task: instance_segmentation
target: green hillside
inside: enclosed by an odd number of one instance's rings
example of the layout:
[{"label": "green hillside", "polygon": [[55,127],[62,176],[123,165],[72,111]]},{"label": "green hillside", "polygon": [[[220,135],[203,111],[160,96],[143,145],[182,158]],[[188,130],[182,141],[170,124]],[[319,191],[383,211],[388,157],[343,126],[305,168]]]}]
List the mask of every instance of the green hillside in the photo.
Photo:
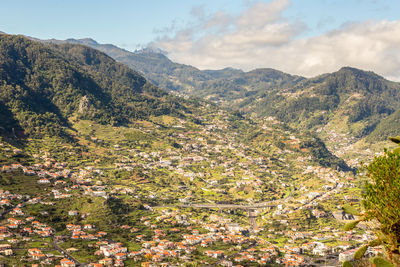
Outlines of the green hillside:
[{"label": "green hillside", "polygon": [[362,126],[351,131],[352,135],[360,137],[368,135],[382,119],[394,112],[398,107],[400,99],[400,84],[388,81],[374,73],[346,67],[332,74],[327,74],[314,78],[306,80],[289,89],[270,92],[256,102],[250,103],[250,110],[254,110],[258,113],[264,115],[273,115],[287,122],[300,125],[304,128],[311,129],[328,124],[339,113],[343,120],[346,116],[348,128],[357,123],[362,122]]},{"label": "green hillside", "polygon": [[[172,123],[178,120],[190,121],[196,125],[206,124],[213,118],[212,113],[219,114],[223,112],[211,104],[172,96],[149,83],[140,75],[101,52],[85,46],[74,44],[44,44],[30,40],[21,36],[2,35],[0,46],[1,58],[0,72],[2,85],[0,103],[2,121],[1,128],[4,135],[19,137],[25,136],[32,137],[74,135],[79,134],[79,129],[73,128],[74,124],[82,120],[113,126],[128,126],[139,121],[147,121],[160,127],[169,127],[162,116],[167,116]],[[260,125],[237,114],[226,114],[227,119],[241,136],[251,144],[256,135],[254,133],[260,130]],[[328,153],[322,141],[304,147],[312,147],[313,159],[326,167],[339,165],[341,169],[348,169],[344,163]],[[282,76],[286,74],[267,69],[247,73],[247,79],[255,82],[271,82],[269,78],[260,79],[260,75],[267,73],[271,76]],[[274,134],[262,142],[284,147],[280,140],[281,136]],[[221,73],[209,71],[209,75],[217,77]],[[312,136],[305,132],[303,139],[307,139]],[[222,134],[232,134],[227,129]],[[206,109],[209,117],[204,118]],[[232,69],[224,72],[234,72]]]},{"label": "green hillside", "polygon": [[[67,42],[84,44],[100,50],[119,61],[140,72],[151,81],[163,88],[178,91],[189,95],[201,97],[218,103],[226,108],[240,110],[245,113],[261,116],[274,116],[300,129],[317,130],[326,126],[329,132],[331,123],[340,126],[337,130],[359,139],[367,136],[377,127],[380,122],[399,108],[400,84],[389,81],[374,73],[348,67],[343,68],[336,72],[308,79],[302,77],[290,75],[273,69],[259,69],[248,72],[228,68],[221,70],[199,70],[191,66],[175,63],[160,51],[153,49],[145,49],[134,52],[130,52],[111,45],[100,44],[91,39],[68,39]],[[390,134],[388,129],[382,126],[379,140],[375,134],[368,138],[368,142],[375,142],[386,138]],[[65,42],[52,40],[52,42]],[[325,141],[324,134],[321,134]]]},{"label": "green hillside", "polygon": [[390,136],[397,136],[400,132],[400,109],[398,109],[389,116],[380,122],[367,138],[368,142],[372,142],[375,140],[385,140]]},{"label": "green hillside", "polygon": [[[179,97],[157,88],[136,72],[99,51],[77,44],[43,44],[18,36],[1,35],[0,46],[0,130],[0,206],[1,246],[9,251],[0,256],[0,262],[10,266],[38,264],[58,265],[64,256],[81,265],[101,262],[109,257],[126,266],[137,266],[162,262],[176,265],[191,264],[218,265],[220,260],[210,255],[208,251],[223,251],[226,260],[247,266],[257,266],[267,259],[269,263],[286,261],[292,248],[310,244],[317,236],[328,250],[337,251],[341,246],[354,247],[359,246],[365,231],[354,232],[355,240],[346,240],[342,219],[337,216],[344,199],[357,205],[360,192],[353,170],[340,158],[332,154],[322,140],[312,132],[296,128],[293,121],[284,122],[276,117],[260,117],[229,111],[209,102],[188,97]],[[266,86],[270,92],[291,90],[305,79],[268,69],[245,73],[227,69],[219,71],[204,71],[214,79],[228,79],[233,85],[241,81],[242,85],[232,97],[238,101],[258,94]],[[319,259],[307,248],[307,254],[295,258],[300,263],[318,263]],[[252,256],[244,261],[237,257],[242,253]],[[32,248],[40,250],[44,256],[31,253]],[[109,245],[110,256],[103,252]],[[244,91],[255,92],[241,97]],[[119,249],[125,251],[128,256],[119,254]],[[221,91],[216,98],[225,94]]]},{"label": "green hillside", "polygon": [[10,133],[22,128],[27,135],[40,135],[46,133],[59,135],[64,132],[63,127],[68,127],[67,118],[73,116],[82,119],[91,119],[101,123],[122,124],[137,119],[151,116],[181,112],[179,100],[156,88],[136,72],[98,51],[81,45],[62,44],[58,45],[49,44],[47,45],[32,41],[21,36],[13,36],[2,34],[0,40],[0,76],[1,84],[0,107],[8,123],[2,125],[4,131]]},{"label": "green hillside", "polygon": [[100,44],[91,39],[69,39],[64,41],[54,40],[47,40],[44,42],[59,43],[75,43],[85,45],[100,50],[118,61],[140,72],[149,80],[159,87],[191,95],[210,99],[215,101],[224,103],[225,107],[229,107],[232,101],[241,101],[245,97],[254,95],[266,89],[286,87],[292,86],[305,78],[294,76],[272,69],[259,69],[248,72],[244,72],[240,70],[231,68],[227,68],[219,70],[200,70],[192,66],[176,63],[170,60],[163,52],[156,49],[147,48],[133,52],[128,51],[109,44]]},{"label": "green hillside", "polygon": [[355,168],[359,159],[369,160],[373,154],[369,153],[369,147],[376,153],[383,146],[388,146],[387,137],[391,135],[397,135],[400,129],[397,123],[390,123],[392,127],[387,127],[386,122],[396,115],[390,116],[398,109],[400,84],[389,81],[374,73],[349,67],[345,67],[334,73],[329,73],[308,79],[299,76],[287,74],[277,70],[265,68],[246,72],[237,69],[227,68],[220,70],[200,70],[194,67],[173,62],[160,50],[149,48],[131,52],[110,44],[100,44],[91,39],[70,39],[63,41],[53,39],[41,42],[82,44],[100,50],[120,62],[139,72],[147,79],[161,88],[177,92],[184,95],[202,98],[215,103],[224,108],[259,119],[272,117],[284,122],[301,131],[311,131],[325,143],[327,148],[337,156],[344,159]]}]

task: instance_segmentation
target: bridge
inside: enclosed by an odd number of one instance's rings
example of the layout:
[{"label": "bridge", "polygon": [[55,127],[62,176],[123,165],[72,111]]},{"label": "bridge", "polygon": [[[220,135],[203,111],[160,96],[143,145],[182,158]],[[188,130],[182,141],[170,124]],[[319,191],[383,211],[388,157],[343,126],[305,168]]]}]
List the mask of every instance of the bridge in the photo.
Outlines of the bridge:
[{"label": "bridge", "polygon": [[241,204],[231,204],[209,203],[191,203],[183,204],[185,203],[174,204],[170,204],[155,206],[152,208],[166,208],[170,207],[179,208],[190,208],[211,209],[226,209],[233,210],[238,209],[247,211],[249,222],[250,226],[253,230],[257,228],[257,214],[256,210],[261,209],[269,209],[275,207],[281,203],[287,201],[290,197],[285,197],[287,198],[267,202],[257,203],[247,205]]},{"label": "bridge", "polygon": [[233,209],[254,210],[275,207],[281,203],[283,203],[291,199],[291,195],[288,196],[282,199],[273,200],[265,202],[255,203],[250,204],[248,205],[240,204],[236,204],[210,203],[183,203],[167,204],[163,205],[153,206],[155,208],[171,207],[192,208],[203,208],[210,209],[214,208],[223,209]]},{"label": "bridge", "polygon": [[220,209],[233,209],[252,210],[261,209],[274,207],[278,205],[278,202],[270,202],[266,203],[259,203],[250,205],[234,204],[229,204],[207,203],[200,203],[178,204],[169,204],[157,206],[154,206],[154,208],[170,207],[187,208],[200,208],[211,209],[215,208]]}]

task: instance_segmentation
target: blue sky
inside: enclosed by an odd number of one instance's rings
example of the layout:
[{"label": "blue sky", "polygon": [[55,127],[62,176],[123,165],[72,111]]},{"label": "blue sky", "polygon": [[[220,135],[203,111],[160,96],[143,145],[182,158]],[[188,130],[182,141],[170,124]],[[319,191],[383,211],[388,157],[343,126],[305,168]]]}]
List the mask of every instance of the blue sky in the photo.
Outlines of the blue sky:
[{"label": "blue sky", "polygon": [[[400,79],[397,62],[400,64],[399,40],[394,37],[400,30],[400,1],[395,0],[207,0],[35,0],[1,0],[0,31],[12,34],[22,34],[43,39],[92,38],[101,43],[110,43],[131,50],[150,44],[165,49],[173,60],[203,68],[220,68],[230,66],[247,70],[260,67],[273,67],[287,72],[309,76],[322,72],[333,71],[344,64],[372,70],[386,76]],[[387,59],[396,59],[387,65]]]},{"label": "blue sky", "polygon": [[[191,9],[204,3],[200,1],[176,0],[144,0],[140,1],[130,0],[35,0],[1,0],[0,31],[12,34],[23,34],[45,39],[50,38],[62,39],[90,37],[104,43],[130,46],[147,44],[156,38],[159,31],[173,26],[184,27],[192,20]],[[211,11],[226,8],[233,12],[239,12],[243,7],[243,2],[225,0],[223,1],[204,1],[205,6]]]},{"label": "blue sky", "polygon": [[293,0],[291,7],[284,12],[285,16],[292,19],[304,20],[309,27],[309,35],[315,35],[337,28],[346,23],[359,22],[372,19],[377,20],[381,20],[385,19],[390,20],[395,20],[400,19],[400,15],[398,11],[400,10],[400,1],[396,0]]},{"label": "blue sky", "polygon": [[[45,39],[50,38],[62,39],[91,37],[102,43],[113,43],[130,49],[138,45],[144,45],[152,41],[160,35],[160,31],[176,27],[177,29],[185,27],[193,21],[192,9],[201,6],[209,13],[224,10],[232,14],[237,14],[256,1],[234,0],[206,0],[202,1],[188,0],[88,0],[1,0],[0,30],[12,34],[23,34]],[[309,28],[303,35],[313,36],[338,27],[344,23],[372,19],[382,19],[395,20],[400,18],[400,1],[394,0],[292,0],[290,7],[282,14],[285,18],[304,22]]]}]

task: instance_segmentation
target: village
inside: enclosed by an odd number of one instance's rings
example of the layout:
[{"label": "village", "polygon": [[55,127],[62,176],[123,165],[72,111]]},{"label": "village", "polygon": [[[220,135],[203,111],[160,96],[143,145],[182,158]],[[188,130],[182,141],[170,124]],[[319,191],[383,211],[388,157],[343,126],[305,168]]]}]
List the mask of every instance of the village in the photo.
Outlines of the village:
[{"label": "village", "polygon": [[[228,119],[219,119],[196,129],[183,120],[175,120],[172,133],[144,126],[136,127],[143,134],[154,139],[135,141],[133,146],[127,142],[102,139],[91,124],[81,126],[82,137],[89,142],[88,149],[107,149],[109,166],[101,166],[102,157],[79,164],[59,160],[65,151],[38,151],[26,156],[32,164],[26,165],[21,158],[24,152],[3,142],[0,147],[5,163],[0,168],[3,184],[0,193],[1,218],[0,239],[0,261],[29,265],[92,266],[176,266],[186,262],[199,262],[204,265],[239,266],[276,264],[290,266],[305,266],[316,261],[338,262],[346,260],[354,254],[355,248],[374,237],[368,230],[343,231],[344,222],[355,219],[341,211],[342,201],[359,203],[352,173],[315,164],[305,148],[299,146],[300,141],[291,130],[281,129],[278,121],[269,119],[264,122],[263,134],[282,135],[281,149],[271,142],[253,148],[238,141],[241,132],[230,131],[228,136],[222,130],[229,127]],[[179,206],[197,203],[225,203],[254,205],[272,200],[278,201],[275,207],[255,210],[256,226],[250,225],[246,211],[231,209],[199,209]],[[16,179],[27,186],[21,189],[11,182],[8,191],[6,179]],[[169,139],[173,140],[172,146],[159,143]],[[84,135],[95,132],[96,138]],[[379,250],[369,252],[375,255]]]}]

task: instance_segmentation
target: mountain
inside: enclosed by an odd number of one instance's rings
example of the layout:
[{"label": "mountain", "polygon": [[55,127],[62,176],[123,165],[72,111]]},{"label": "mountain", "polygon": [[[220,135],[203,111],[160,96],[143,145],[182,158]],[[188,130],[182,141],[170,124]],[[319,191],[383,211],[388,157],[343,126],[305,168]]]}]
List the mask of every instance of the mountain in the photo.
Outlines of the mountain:
[{"label": "mountain", "polygon": [[[99,51],[79,44],[73,44],[61,42],[57,44],[50,42],[45,44],[27,39],[21,36],[1,35],[0,44],[0,78],[1,84],[0,107],[0,116],[3,122],[0,126],[3,135],[38,137],[45,135],[59,136],[66,135],[66,130],[70,128],[74,121],[87,120],[106,125],[121,126],[131,124],[139,120],[154,121],[156,117],[168,115],[178,119],[186,119],[198,124],[202,122],[196,117],[203,116],[205,108],[216,113],[222,112],[209,104],[202,103],[173,96],[147,82],[141,75]],[[328,153],[322,142],[315,147],[319,152],[312,157],[318,161],[327,161],[323,165],[329,167],[331,163],[347,169],[345,164]],[[266,72],[270,76],[284,76],[285,74],[269,69],[252,71],[245,76],[246,81],[269,82],[269,78],[259,79]],[[235,70],[227,69],[222,71],[208,71],[208,75],[216,77],[225,76],[222,72],[234,74]],[[239,114],[233,114],[233,122],[247,120]],[[275,136],[267,142],[278,142],[280,136]],[[95,43],[89,39],[85,39],[87,43]],[[309,135],[305,134],[303,140],[307,139]],[[253,134],[250,130],[245,136]],[[256,132],[258,126],[252,126]],[[308,144],[304,146],[310,148]]]},{"label": "mountain", "polygon": [[374,73],[349,67],[345,67],[334,73],[330,73],[307,79],[303,77],[284,73],[273,69],[258,69],[248,72],[230,68],[219,70],[200,70],[191,66],[176,63],[170,60],[164,52],[156,49],[144,49],[133,52],[128,51],[109,44],[100,44],[91,39],[69,39],[65,41],[49,40],[43,42],[70,43],[76,43],[89,46],[99,50],[139,72],[150,81],[162,88],[209,100],[224,108],[260,118],[275,117],[291,126],[300,130],[309,130],[321,138],[331,152],[357,166],[358,162],[355,158],[361,158],[368,160],[371,156],[369,148],[379,152],[381,146],[391,145],[385,141],[391,135],[397,135],[400,131],[400,125],[389,122],[394,115],[390,116],[398,109],[399,99],[399,83],[391,82]]},{"label": "mountain", "polygon": [[63,128],[68,126],[68,118],[75,116],[81,119],[90,119],[103,123],[116,125],[126,123],[134,119],[150,117],[148,116],[183,112],[180,108],[180,100],[155,87],[138,73],[97,50],[80,45],[64,44],[44,44],[32,41],[24,37],[0,34],[0,80],[1,84],[0,107],[2,116],[7,123],[2,125],[2,131],[9,134],[24,131],[26,135],[38,136],[44,133],[55,134],[62,134]]},{"label": "mountain", "polygon": [[[378,125],[385,121],[388,116],[397,110],[399,102],[399,83],[389,81],[374,73],[349,67],[345,67],[334,73],[330,73],[307,79],[303,77],[288,74],[272,69],[257,69],[249,72],[228,68],[220,70],[200,70],[194,67],[173,62],[161,51],[153,49],[144,49],[134,52],[130,52],[112,45],[102,45],[91,39],[69,39],[65,41],[55,41],[77,43],[89,46],[102,51],[117,60],[138,71],[159,87],[210,100],[217,103],[223,107],[262,117],[269,116],[275,116],[296,128],[316,131],[323,140],[328,142],[334,136],[344,134],[350,138],[354,138],[353,142],[362,138],[371,143],[387,139],[389,135],[398,130]],[[369,136],[376,128],[378,132]]]},{"label": "mountain", "polygon": [[287,122],[298,125],[303,128],[310,129],[314,129],[328,124],[339,118],[346,124],[353,135],[360,137],[368,135],[382,119],[394,112],[398,108],[400,101],[400,83],[391,82],[372,72],[368,72],[353,68],[345,67],[334,73],[328,74],[305,80],[288,89],[282,90],[279,89],[270,91],[261,96],[255,101],[246,106],[245,109],[255,111],[259,114],[266,115],[273,115]]},{"label": "mountain", "polygon": [[248,72],[243,72],[230,75],[222,75],[218,78],[205,82],[200,85],[198,90],[194,91],[193,94],[223,104],[223,106],[233,109],[239,109],[247,105],[248,102],[258,97],[259,95],[274,89],[283,89],[292,87],[304,79],[303,77],[287,74],[277,70],[266,68],[264,69],[258,69]]},{"label": "mountain", "polygon": [[82,44],[100,50],[120,62],[143,74],[147,79],[159,87],[195,96],[207,98],[221,102],[239,100],[246,96],[255,94],[258,90],[272,88],[290,86],[304,79],[303,77],[291,75],[272,69],[259,69],[248,72],[231,68],[227,68],[219,70],[200,70],[192,66],[176,63],[170,60],[162,51],[155,49],[147,48],[132,52],[117,47],[109,44],[100,44],[91,39],[68,39],[64,41],[54,40],[47,40],[44,42],[53,42],[58,43],[62,42]]},{"label": "mountain", "polygon": [[276,116],[280,119],[302,129],[319,130],[327,126],[327,131],[331,131],[329,125],[339,125],[340,131],[357,138],[367,137],[376,128],[380,129],[380,134],[374,134],[366,139],[369,143],[387,139],[387,136],[397,131],[378,125],[398,108],[399,100],[399,84],[389,81],[374,73],[349,67],[345,67],[336,72],[308,79],[271,69],[259,69],[247,72],[230,68],[219,70],[199,70],[191,66],[175,63],[168,59],[164,53],[150,49],[144,49],[133,53],[111,45],[102,45],[90,39],[70,40],[67,42],[75,42],[90,46],[102,51],[119,61],[142,73],[146,77],[160,87],[211,100],[227,108],[240,110],[246,113],[252,113],[261,116]]},{"label": "mountain", "polygon": [[[321,139],[308,131],[296,129],[275,117],[258,117],[226,110],[215,104],[185,96],[181,97],[156,87],[135,71],[97,50],[78,44],[36,42],[21,36],[0,35],[0,220],[4,239],[1,244],[6,251],[0,261],[8,266],[40,264],[65,265],[70,259],[82,266],[113,261],[114,265],[132,266],[164,263],[176,265],[201,265],[217,266],[223,263],[216,255],[224,254],[224,263],[240,262],[244,266],[262,265],[286,261],[294,251],[286,244],[307,248],[317,234],[327,247],[360,246],[364,232],[356,232],[351,243],[337,239],[349,236],[344,230],[340,207],[344,201],[358,206],[360,189],[355,188],[356,182],[351,168],[340,158],[332,154]],[[215,80],[225,79],[235,85],[240,83],[235,77],[243,77],[238,92],[247,91],[256,93],[237,97],[236,101],[253,97],[267,87],[266,92],[285,92],[308,80],[269,69],[263,69],[247,73],[231,69],[201,72]],[[295,257],[299,264],[319,265],[322,258],[312,258],[311,248],[306,262],[300,255]],[[225,95],[215,94],[216,100]]]},{"label": "mountain", "polygon": [[50,39],[43,42],[60,43],[67,43],[80,44],[94,48],[105,53],[116,60],[143,74],[147,79],[159,87],[171,90],[180,91],[186,90],[195,86],[198,81],[205,81],[211,79],[212,76],[202,72],[196,68],[191,66],[175,63],[168,59],[167,56],[160,51],[148,48],[133,52],[128,51],[111,44],[98,44],[95,40],[88,38],[83,39],[68,39],[64,41]]}]

